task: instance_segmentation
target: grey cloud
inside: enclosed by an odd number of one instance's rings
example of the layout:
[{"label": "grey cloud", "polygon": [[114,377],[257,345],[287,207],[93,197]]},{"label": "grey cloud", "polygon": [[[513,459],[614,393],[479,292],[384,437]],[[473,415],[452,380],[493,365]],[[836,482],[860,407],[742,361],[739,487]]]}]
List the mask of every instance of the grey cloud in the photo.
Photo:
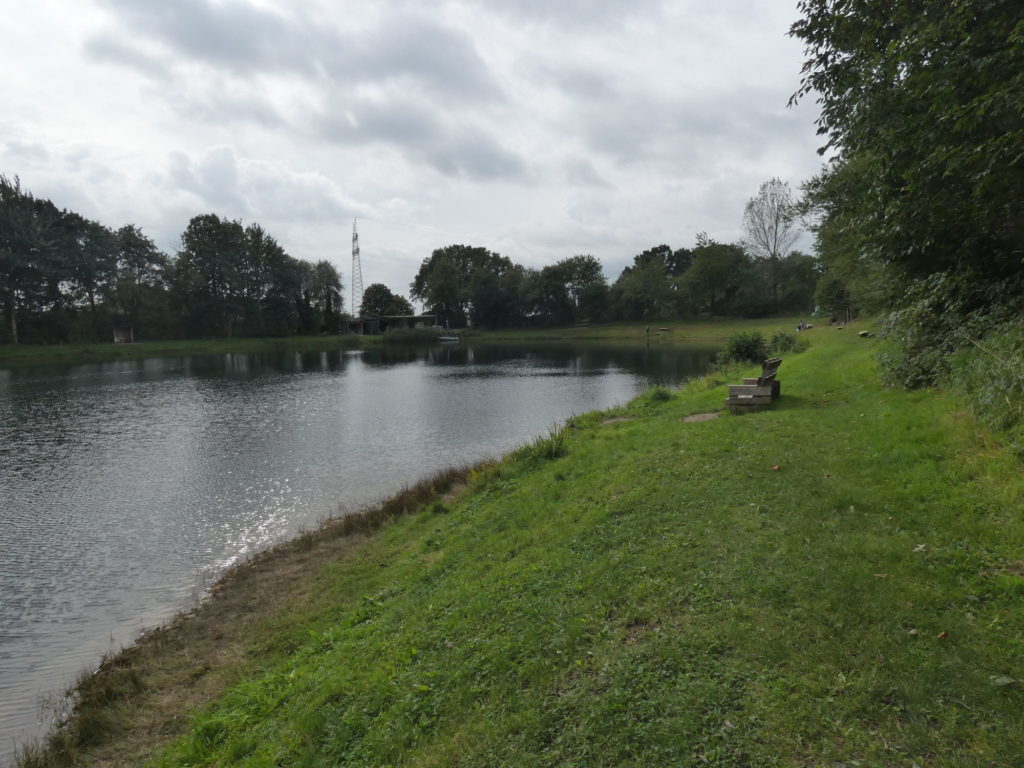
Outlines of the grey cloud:
[{"label": "grey cloud", "polygon": [[201,94],[177,95],[167,97],[179,113],[188,119],[213,125],[238,122],[260,125],[267,128],[277,128],[284,127],[286,122],[274,106],[264,97],[255,93],[243,93],[225,86]]},{"label": "grey cloud", "polygon": [[170,77],[169,67],[166,61],[148,52],[126,43],[109,34],[103,34],[95,37],[86,42],[84,48],[84,54],[98,61],[122,65],[136,70],[155,79],[166,80]]},{"label": "grey cloud", "polygon": [[176,0],[172,3],[154,3],[147,0],[104,0],[129,28],[159,41],[181,53],[243,73],[255,70],[287,70],[313,73],[313,66],[303,42],[313,30],[303,28],[290,19],[237,0],[219,3],[202,0]]},{"label": "grey cloud", "polygon": [[[104,0],[131,33],[141,34],[183,56],[244,78],[259,73],[296,75],[318,83],[326,74],[332,87],[351,89],[357,85],[379,85],[390,82],[407,82],[447,99],[490,101],[500,98],[500,89],[467,33],[442,25],[427,15],[415,11],[393,16],[374,28],[356,34],[322,24],[295,11],[289,18],[236,0],[219,3],[208,0],[184,0],[155,4],[138,0]],[[153,57],[133,48],[115,45],[109,33],[89,41],[85,50],[93,56],[119,62],[151,73],[154,69]]]},{"label": "grey cloud", "polygon": [[17,140],[11,140],[6,143],[4,154],[17,162],[44,162],[50,159],[51,155],[50,151],[41,143]]},{"label": "grey cloud", "polygon": [[464,118],[451,119],[423,101],[393,99],[388,101],[360,100],[350,103],[336,102],[316,120],[316,129],[321,136],[337,144],[354,145],[385,144],[414,159],[424,161],[443,175],[478,180],[506,179],[524,181],[529,179],[528,167],[523,159],[496,139],[487,129],[474,125]]},{"label": "grey cloud", "polygon": [[398,17],[342,47],[332,60],[334,74],[341,79],[354,76],[361,80],[376,82],[391,80],[408,80],[427,87],[434,93],[449,99],[492,101],[502,97],[499,88],[469,35],[442,25],[427,17],[414,14]]},{"label": "grey cloud", "polygon": [[591,161],[585,158],[579,157],[565,160],[565,175],[567,180],[574,185],[597,188],[607,188],[611,186],[597,170]]},{"label": "grey cloud", "polygon": [[438,113],[429,109],[424,105],[411,101],[353,99],[350,103],[339,99],[317,117],[314,123],[319,134],[333,143],[359,145],[380,142],[405,146],[437,142],[443,133]]},{"label": "grey cloud", "polygon": [[609,98],[615,95],[614,87],[609,76],[602,72],[577,66],[559,67],[548,65],[541,70],[538,74],[541,79],[558,87],[561,91],[575,100],[579,99],[592,100]]},{"label": "grey cloud", "polygon": [[526,21],[535,23],[556,24],[570,31],[574,27],[598,27],[611,28],[629,23],[634,18],[640,16],[648,18],[659,16],[665,4],[663,0],[632,0],[625,2],[618,0],[535,0],[470,0],[467,4],[480,6],[490,11],[504,14],[518,22]]},{"label": "grey cloud", "polygon": [[217,147],[209,151],[197,161],[182,152],[173,152],[170,158],[168,183],[170,187],[189,192],[198,197],[205,206],[230,217],[248,216],[250,212],[239,191],[239,174],[235,153],[229,147]]},{"label": "grey cloud", "polygon": [[450,135],[438,146],[428,148],[424,153],[429,162],[438,170],[447,175],[467,178],[479,181],[485,181],[498,179],[528,181],[528,171],[526,163],[519,156],[503,147],[493,138],[482,132],[467,131]]},{"label": "grey cloud", "polygon": [[776,94],[758,91],[743,92],[735,90],[676,99],[640,93],[621,94],[616,101],[588,105],[583,112],[589,116],[582,121],[582,136],[591,149],[626,165],[656,161],[670,167],[686,168],[690,173],[713,170],[720,153],[743,157],[756,157],[766,144],[774,144],[798,127],[798,120],[788,117],[781,105],[774,103]]},{"label": "grey cloud", "polygon": [[179,151],[171,153],[164,186],[174,192],[184,191],[196,196],[206,208],[229,217],[280,223],[289,223],[368,215],[373,212],[369,207],[344,198],[331,180],[317,173],[296,173],[264,161],[239,159],[232,147],[220,146],[209,149],[196,158]]}]

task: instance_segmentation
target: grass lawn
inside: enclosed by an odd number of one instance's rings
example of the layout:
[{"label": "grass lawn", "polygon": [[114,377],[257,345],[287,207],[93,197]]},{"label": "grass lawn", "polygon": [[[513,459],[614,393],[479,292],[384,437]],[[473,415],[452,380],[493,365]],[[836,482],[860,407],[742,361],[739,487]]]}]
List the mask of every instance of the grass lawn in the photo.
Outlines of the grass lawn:
[{"label": "grass lawn", "polygon": [[[86,343],[35,345],[0,345],[0,368],[19,364],[84,363],[137,358],[212,354],[321,351],[367,346],[384,342],[385,336],[358,336],[343,334],[262,338],[225,338],[136,342],[132,344]],[[619,343],[677,344],[719,342],[738,330],[760,330],[769,336],[780,328],[792,332],[798,323],[806,318],[795,317],[747,321],[742,320],[672,321],[665,324],[623,323],[589,325],[564,328],[487,330],[465,329],[458,332],[465,341],[481,343],[492,341],[597,341]],[[423,333],[412,332],[387,339],[397,343],[424,343]]]},{"label": "grass lawn", "polygon": [[735,332],[757,330],[769,336],[779,329],[794,332],[798,323],[809,321],[807,316],[778,318],[767,318],[759,320],[723,319],[708,320],[593,324],[555,328],[485,330],[467,329],[459,332],[463,338],[470,341],[511,340],[533,341],[538,340],[598,340],[616,342],[646,342],[664,344],[702,342],[719,342]]},{"label": "grass lawn", "polygon": [[1024,765],[1024,485],[1020,463],[960,412],[956,402],[934,392],[890,390],[877,383],[871,358],[874,340],[858,338],[855,327],[813,329],[811,350],[787,357],[781,369],[782,398],[772,410],[687,424],[683,417],[722,408],[722,383],[706,378],[667,398],[657,390],[618,410],[574,418],[559,434],[524,447],[498,465],[470,473],[466,487],[387,523],[373,534],[320,535],[238,569],[200,610],[105,667],[110,686],[86,719],[89,745],[69,748],[85,761],[185,765],[308,766],[1019,766]]}]

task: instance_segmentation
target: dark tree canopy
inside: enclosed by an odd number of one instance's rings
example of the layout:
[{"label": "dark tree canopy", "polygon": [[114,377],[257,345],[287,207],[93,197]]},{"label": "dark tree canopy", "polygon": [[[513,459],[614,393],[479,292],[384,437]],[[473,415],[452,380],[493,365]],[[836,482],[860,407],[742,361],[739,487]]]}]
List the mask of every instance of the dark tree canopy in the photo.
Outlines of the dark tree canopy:
[{"label": "dark tree canopy", "polygon": [[454,327],[464,326],[469,318],[471,305],[470,288],[474,273],[481,269],[488,270],[500,278],[513,268],[512,261],[483,247],[462,245],[451,245],[433,251],[432,255],[423,261],[410,287],[411,298],[424,302],[428,312],[438,315],[442,323]]},{"label": "dark tree canopy", "polygon": [[761,185],[756,195],[749,200],[745,207],[743,219],[744,228],[747,236],[747,247],[753,255],[768,260],[767,270],[772,290],[772,309],[778,311],[780,307],[781,262],[789,253],[801,232],[796,225],[796,205],[788,183],[774,177]]},{"label": "dark tree canopy", "polygon": [[1024,123],[1020,106],[1024,89],[1024,42],[1018,1],[951,2],[947,0],[897,0],[881,6],[872,0],[803,0],[798,4],[803,17],[792,26],[791,34],[803,40],[807,56],[802,86],[794,98],[813,93],[822,106],[819,130],[836,159],[814,188],[819,204],[840,203],[842,232],[873,258],[893,266],[899,274],[916,277],[949,270],[990,279],[1018,274],[1024,243]]},{"label": "dark tree canopy", "polygon": [[412,305],[403,296],[393,293],[386,285],[379,283],[373,283],[364,290],[362,302],[359,311],[360,317],[372,317],[402,315],[413,315]]},{"label": "dark tree canopy", "polygon": [[826,169],[806,186],[806,207],[818,213],[818,250],[824,261],[847,281],[848,295],[868,298],[893,310],[888,323],[895,350],[881,357],[886,378],[909,385],[928,383],[945,370],[967,327],[976,333],[1017,318],[1024,295],[1024,216],[1024,118],[1020,107],[1024,90],[1024,38],[1020,3],[1012,0],[897,0],[882,4],[869,0],[800,0],[801,17],[790,31],[804,42],[807,57],[802,85],[794,100],[812,93],[821,106],[819,129],[831,158]]}]

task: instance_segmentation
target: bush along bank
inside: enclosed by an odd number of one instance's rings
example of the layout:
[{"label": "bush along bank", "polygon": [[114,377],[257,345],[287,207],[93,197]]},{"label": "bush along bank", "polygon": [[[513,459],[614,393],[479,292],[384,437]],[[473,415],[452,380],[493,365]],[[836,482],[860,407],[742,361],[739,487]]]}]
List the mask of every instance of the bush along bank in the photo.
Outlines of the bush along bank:
[{"label": "bush along bank", "polygon": [[[845,328],[812,330],[813,348],[785,360],[783,397],[770,411],[689,422],[683,418],[721,410],[724,378],[704,378],[679,391],[650,393],[619,409],[582,416],[470,479],[465,493],[429,503],[289,575],[295,595],[274,611],[254,603],[247,630],[228,654],[190,672],[198,682],[220,675],[222,686],[149,729],[167,741],[152,758],[155,765],[758,765],[1011,766],[1024,764],[1022,566],[1024,483],[1017,460],[944,394],[886,389],[877,382],[870,341]],[[116,759],[121,735],[102,747]],[[111,706],[130,710],[132,695]]]}]

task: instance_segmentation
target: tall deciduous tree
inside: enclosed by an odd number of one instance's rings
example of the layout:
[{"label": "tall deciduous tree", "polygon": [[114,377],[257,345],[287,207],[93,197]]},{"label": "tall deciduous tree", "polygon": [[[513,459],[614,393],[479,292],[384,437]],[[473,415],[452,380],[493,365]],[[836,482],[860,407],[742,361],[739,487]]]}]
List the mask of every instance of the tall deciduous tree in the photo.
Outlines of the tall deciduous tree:
[{"label": "tall deciduous tree", "polygon": [[187,307],[193,332],[200,335],[219,335],[232,336],[243,306],[245,264],[247,245],[245,233],[240,222],[222,219],[213,213],[192,217],[182,237],[182,249],[178,256],[177,264],[179,283],[189,303]]},{"label": "tall deciduous tree", "polygon": [[153,241],[134,225],[124,225],[115,234],[117,275],[112,297],[115,308],[123,320],[133,327],[136,338],[145,337],[147,331],[141,328],[144,307],[163,304],[157,291],[163,280],[163,272],[167,265],[167,257],[158,249]]},{"label": "tall deciduous tree", "polygon": [[320,314],[322,323],[322,330],[331,333],[339,331],[343,304],[342,282],[340,275],[334,265],[325,260],[319,260],[314,266],[314,277],[313,296],[316,307]]},{"label": "tall deciduous tree", "polygon": [[48,224],[41,207],[31,194],[22,188],[18,176],[13,181],[0,174],[0,295],[11,341],[15,344],[19,343],[19,317],[28,294],[41,283],[44,276],[44,248],[46,243]]},{"label": "tall deciduous tree", "polygon": [[588,291],[593,292],[592,286],[596,284],[606,285],[603,269],[597,258],[589,254],[580,254],[561,260],[554,265],[558,277],[562,280],[568,297],[578,312],[584,297]]},{"label": "tall deciduous tree", "polygon": [[364,290],[362,303],[359,311],[361,316],[366,317],[392,316],[399,315],[413,315],[413,309],[410,303],[402,296],[394,293],[385,285],[381,283],[373,283]]},{"label": "tall deciduous tree", "polygon": [[479,269],[488,269],[500,277],[513,268],[511,260],[482,247],[462,245],[451,245],[434,251],[430,257],[424,260],[410,287],[411,298],[424,302],[430,312],[437,314],[444,323],[451,326],[460,326],[466,323],[470,313],[471,301],[469,289],[474,273]]},{"label": "tall deciduous tree", "polygon": [[723,314],[731,309],[730,303],[742,287],[749,271],[750,261],[742,247],[734,244],[719,243],[701,234],[695,249],[693,262],[682,281],[682,285],[695,310],[713,315]]},{"label": "tall deciduous tree", "polygon": [[774,308],[777,312],[780,307],[780,289],[782,261],[788,254],[800,234],[796,218],[797,211],[794,198],[788,183],[774,177],[761,184],[757,194],[748,201],[744,210],[743,222],[749,248],[753,254],[767,260]]}]

